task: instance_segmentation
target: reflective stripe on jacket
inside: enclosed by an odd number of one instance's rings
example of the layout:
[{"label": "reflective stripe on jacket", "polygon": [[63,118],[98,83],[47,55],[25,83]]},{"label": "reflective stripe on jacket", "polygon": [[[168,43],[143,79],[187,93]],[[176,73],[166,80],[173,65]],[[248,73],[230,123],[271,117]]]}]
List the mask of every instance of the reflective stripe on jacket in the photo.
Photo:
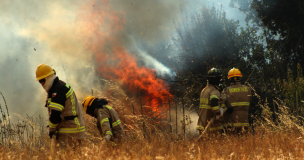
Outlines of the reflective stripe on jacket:
[{"label": "reflective stripe on jacket", "polygon": [[[211,99],[216,98],[214,99],[219,99],[220,95],[220,92],[212,85],[208,84],[202,91],[200,95],[200,96],[199,117],[196,130],[204,130],[208,123],[217,112],[219,112],[219,105],[215,106],[211,106]],[[211,131],[215,130],[219,130],[224,129],[220,120],[215,120],[208,130]]]},{"label": "reflective stripe on jacket", "polygon": [[[223,126],[226,127],[232,126],[231,118],[231,114],[226,111],[227,112],[224,112],[222,119]],[[221,94],[221,100],[222,102],[221,107],[223,108],[228,107],[232,107],[231,102],[231,101],[228,95],[224,94]]]},{"label": "reflective stripe on jacket", "polygon": [[[72,88],[69,85],[62,81],[58,79],[58,76],[54,81],[52,86],[48,94],[48,101],[47,105],[50,117],[51,115],[52,110],[60,111],[61,113],[61,117],[57,117],[55,118],[60,118],[61,123],[55,124],[51,123],[51,120],[49,123],[50,131],[56,132],[54,131],[56,131],[60,134],[64,134],[70,137],[77,139],[82,139],[86,137],[85,132],[85,125],[81,107]],[[72,116],[76,117],[69,120],[65,120],[64,117],[71,117],[69,116]]]},{"label": "reflective stripe on jacket", "polygon": [[236,83],[231,83],[231,86],[227,87],[224,91],[224,93],[228,95],[231,101],[231,105],[234,107],[234,111],[231,115],[231,121],[233,122],[233,126],[237,127],[244,126],[249,126],[248,119],[248,114],[251,98],[252,100],[252,95],[249,87],[245,85],[243,85],[239,82],[234,82]]},{"label": "reflective stripe on jacket", "polygon": [[[125,133],[121,122],[116,112],[111,106],[107,105],[102,105],[104,106],[95,109],[94,114],[97,118],[97,127],[102,137],[103,137],[108,134],[109,134],[112,136],[111,140],[114,141],[118,140],[119,141],[124,137]],[[95,105],[95,103],[92,103],[92,105]]]},{"label": "reflective stripe on jacket", "polygon": [[235,82],[235,84],[233,83],[231,83],[231,86],[227,87],[224,91],[225,94],[229,96],[231,101],[231,105],[234,107],[234,111],[247,110],[249,109],[250,102],[252,98],[252,95],[249,87],[245,85],[241,85],[241,83],[239,82]]}]

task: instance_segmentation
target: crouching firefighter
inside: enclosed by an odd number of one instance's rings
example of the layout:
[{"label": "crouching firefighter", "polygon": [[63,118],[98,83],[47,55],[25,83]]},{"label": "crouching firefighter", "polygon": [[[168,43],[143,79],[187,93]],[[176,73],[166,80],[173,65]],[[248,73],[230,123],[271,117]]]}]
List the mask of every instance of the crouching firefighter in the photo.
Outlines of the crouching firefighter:
[{"label": "crouching firefighter", "polygon": [[123,139],[125,135],[125,133],[122,125],[117,113],[116,112],[112,107],[108,105],[108,101],[104,99],[98,98],[96,98],[92,96],[88,96],[84,99],[83,103],[83,107],[86,113],[92,116],[93,117],[97,118],[97,127],[101,135],[105,140],[107,142],[112,141],[110,142],[120,143]]},{"label": "crouching firefighter", "polygon": [[[221,95],[219,89],[220,89],[219,85],[221,81],[222,77],[221,71],[215,68],[213,68],[208,71],[208,75],[206,77],[208,80],[207,86],[203,89],[200,95],[199,117],[197,127],[197,131],[198,129],[201,135],[205,129],[206,126],[209,125],[208,126],[207,130],[209,134],[220,134],[222,133],[224,128],[222,123],[222,119],[219,118],[223,115],[223,108],[220,108],[220,103],[224,103],[226,104],[222,106],[224,107],[229,107],[228,110],[227,111],[231,112],[232,107],[230,107],[231,106],[225,103],[230,102],[225,99],[226,100],[221,100]],[[207,124],[215,117],[215,119],[211,125]]]},{"label": "crouching firefighter", "polygon": [[58,78],[55,71],[49,66],[45,64],[42,64],[37,67],[36,74],[36,81],[39,81],[42,86],[48,94],[47,101],[46,105],[44,106],[48,108],[49,116],[49,135],[51,139],[55,133],[56,135],[56,142],[60,147],[65,148],[68,146],[73,147],[80,145],[82,140],[86,138],[85,129],[85,125],[84,120],[82,115],[82,111],[81,107],[71,86],[60,80]]}]

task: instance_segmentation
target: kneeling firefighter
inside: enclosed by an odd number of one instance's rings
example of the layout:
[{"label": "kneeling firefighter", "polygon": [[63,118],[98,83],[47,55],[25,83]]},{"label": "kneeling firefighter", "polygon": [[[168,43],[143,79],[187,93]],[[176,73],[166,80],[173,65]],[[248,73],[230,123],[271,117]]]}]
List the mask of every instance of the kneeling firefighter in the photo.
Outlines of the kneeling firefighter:
[{"label": "kneeling firefighter", "polygon": [[120,143],[124,137],[125,133],[122,125],[117,113],[116,112],[112,107],[108,105],[108,101],[104,99],[98,98],[96,98],[92,96],[88,96],[84,99],[83,103],[83,107],[86,113],[92,116],[93,117],[97,118],[97,127],[102,137],[108,142],[110,141]]},{"label": "kneeling firefighter", "polygon": [[80,145],[81,141],[86,137],[85,130],[85,126],[84,119],[82,115],[82,110],[80,105],[78,102],[76,95],[71,86],[57,78],[55,70],[50,67],[50,65],[42,64],[37,67],[36,74],[36,81],[40,81],[39,82],[48,94],[47,101],[46,105],[44,106],[48,108],[49,116],[49,135],[51,139],[55,133],[56,135],[56,143],[62,147]]}]

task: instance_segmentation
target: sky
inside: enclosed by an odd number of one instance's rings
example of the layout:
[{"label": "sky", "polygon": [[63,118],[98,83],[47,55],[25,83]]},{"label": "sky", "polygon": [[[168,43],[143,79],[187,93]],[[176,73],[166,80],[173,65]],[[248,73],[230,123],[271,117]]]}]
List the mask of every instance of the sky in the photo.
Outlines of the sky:
[{"label": "sky", "polygon": [[[104,43],[110,42],[114,39],[119,43],[123,45],[128,52],[136,57],[139,64],[148,67],[152,68],[162,73],[169,73],[173,71],[169,63],[170,59],[157,59],[157,54],[164,54],[158,46],[164,46],[171,43],[172,37],[176,36],[174,22],[180,21],[181,15],[180,9],[181,7],[190,15],[198,13],[201,7],[205,5],[220,8],[222,3],[222,8],[226,11],[227,17],[235,20],[239,20],[241,25],[245,25],[245,15],[234,8],[229,8],[229,1],[223,0],[152,0],[44,0],[0,0],[0,7],[0,92],[2,92],[7,102],[12,120],[16,121],[21,117],[37,115],[47,116],[47,111],[44,106],[46,97],[46,93],[41,86],[35,79],[35,72],[38,64],[45,63],[53,67],[57,72],[58,77],[72,86],[80,102],[87,95],[91,93],[91,88],[103,89],[99,82],[100,74],[97,70],[98,62],[94,59],[94,55],[91,44],[93,44],[95,36],[96,30],[104,31]],[[92,13],[101,14],[105,17],[103,23],[98,24],[98,15],[92,16]],[[88,25],[91,21],[98,25],[95,28]],[[4,107],[4,101],[0,98],[0,104]],[[103,51],[107,48],[109,44],[103,46]],[[86,18],[87,14],[91,18]]]}]

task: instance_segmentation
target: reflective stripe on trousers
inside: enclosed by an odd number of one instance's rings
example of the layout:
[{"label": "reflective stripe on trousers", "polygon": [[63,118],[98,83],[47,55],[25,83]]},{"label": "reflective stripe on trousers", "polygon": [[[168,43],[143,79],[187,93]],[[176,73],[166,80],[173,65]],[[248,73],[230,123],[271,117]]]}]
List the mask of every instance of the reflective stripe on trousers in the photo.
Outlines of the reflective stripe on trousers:
[{"label": "reflective stripe on trousers", "polygon": [[199,130],[204,130],[204,127],[202,126],[197,126],[196,129]]},{"label": "reflective stripe on trousers", "polygon": [[106,131],[106,136],[107,134],[112,135],[112,132],[110,131]]},{"label": "reflective stripe on trousers", "polygon": [[250,102],[233,102],[235,103],[231,103],[231,104],[233,107],[236,106],[249,106]]},{"label": "reflective stripe on trousers", "polygon": [[[222,126],[218,126],[220,127],[210,127],[209,126],[208,131],[212,131],[224,129],[224,127]],[[206,128],[202,126],[197,126],[196,129],[199,130],[203,130]]]},{"label": "reflective stripe on trousers", "polygon": [[222,126],[218,126],[220,127],[209,127],[209,129],[207,130],[212,131],[221,130],[225,128]]},{"label": "reflective stripe on trousers", "polygon": [[236,127],[249,126],[249,123],[233,123],[233,126]]}]

